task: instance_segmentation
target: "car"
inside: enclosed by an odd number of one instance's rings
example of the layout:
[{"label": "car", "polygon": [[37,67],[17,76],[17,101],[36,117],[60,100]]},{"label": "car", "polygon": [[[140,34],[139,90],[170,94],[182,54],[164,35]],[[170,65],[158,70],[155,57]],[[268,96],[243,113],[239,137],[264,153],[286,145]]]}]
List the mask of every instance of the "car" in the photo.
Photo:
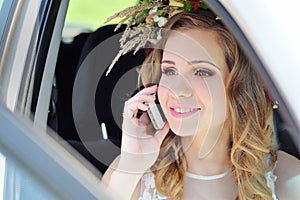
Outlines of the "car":
[{"label": "car", "polygon": [[[113,160],[120,152],[121,131],[123,103],[137,91],[137,76],[136,67],[142,63],[146,55],[142,48],[134,56],[131,51],[119,59],[109,76],[104,75],[119,49],[119,39],[126,26],[122,25],[118,31],[114,31],[116,21],[111,24],[98,23],[98,15],[103,21],[121,8],[118,0],[99,1],[99,11],[95,16],[82,8],[95,8],[93,1],[81,1],[79,7],[74,6],[76,0],[26,0],[0,0],[0,100],[0,199],[110,199],[101,186],[101,176]],[[279,105],[274,110],[274,125],[278,142],[281,149],[299,158],[300,146],[300,127],[299,74],[300,30],[297,13],[300,3],[292,0],[288,0],[280,4],[270,0],[250,1],[228,0],[210,0],[205,2],[221,19],[235,37],[265,82],[266,86]],[[73,20],[69,17],[83,15],[94,16],[97,25],[83,24],[86,20]],[[136,4],[138,1],[128,1],[123,8]],[[100,9],[112,8],[111,13],[104,13]]]}]

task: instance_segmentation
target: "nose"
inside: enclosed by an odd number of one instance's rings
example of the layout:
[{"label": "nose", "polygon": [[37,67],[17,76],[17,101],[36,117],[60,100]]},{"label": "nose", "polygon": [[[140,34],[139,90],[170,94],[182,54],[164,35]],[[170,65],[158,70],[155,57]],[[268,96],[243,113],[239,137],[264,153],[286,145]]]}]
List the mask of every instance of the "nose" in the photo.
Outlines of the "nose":
[{"label": "nose", "polygon": [[183,76],[178,76],[173,82],[170,86],[171,93],[176,97],[191,97],[193,94],[193,90],[192,86],[188,80]]}]

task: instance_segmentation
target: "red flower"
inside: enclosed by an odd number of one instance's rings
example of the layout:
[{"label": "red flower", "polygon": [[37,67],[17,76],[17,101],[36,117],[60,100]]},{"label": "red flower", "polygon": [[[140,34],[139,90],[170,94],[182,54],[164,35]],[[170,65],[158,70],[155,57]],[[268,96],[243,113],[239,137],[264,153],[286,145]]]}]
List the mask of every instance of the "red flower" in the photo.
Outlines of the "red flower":
[{"label": "red flower", "polygon": [[201,4],[201,0],[189,0],[189,1],[193,6],[193,11],[197,10],[199,7],[200,2]]},{"label": "red flower", "polygon": [[270,93],[265,84],[263,84],[263,88],[267,99],[268,103],[271,103],[272,104],[276,102],[276,101],[272,95]]}]

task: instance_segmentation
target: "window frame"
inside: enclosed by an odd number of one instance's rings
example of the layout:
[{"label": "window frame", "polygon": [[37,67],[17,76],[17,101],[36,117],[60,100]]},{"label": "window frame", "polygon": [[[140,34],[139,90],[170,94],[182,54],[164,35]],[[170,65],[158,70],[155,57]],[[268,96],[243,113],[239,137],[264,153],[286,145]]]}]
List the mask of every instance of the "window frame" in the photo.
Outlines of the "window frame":
[{"label": "window frame", "polygon": [[[53,190],[66,199],[108,199],[101,186],[100,177],[101,177],[89,163],[83,161],[84,159],[65,143],[64,146],[59,144],[50,136],[46,134],[41,134],[42,130],[35,127],[30,123],[19,116],[11,112],[1,104],[0,106],[0,126],[6,128],[1,128],[0,133],[0,146],[1,153],[17,161],[24,170],[28,172],[28,174],[39,178],[42,184],[49,186],[49,190]],[[10,190],[15,188],[6,188]]]}]

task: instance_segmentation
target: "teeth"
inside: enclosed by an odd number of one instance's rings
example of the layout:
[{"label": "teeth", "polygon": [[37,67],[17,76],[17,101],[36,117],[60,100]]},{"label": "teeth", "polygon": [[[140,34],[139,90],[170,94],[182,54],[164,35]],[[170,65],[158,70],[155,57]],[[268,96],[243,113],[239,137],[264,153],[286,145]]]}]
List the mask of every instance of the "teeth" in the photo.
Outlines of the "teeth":
[{"label": "teeth", "polygon": [[195,110],[196,109],[188,108],[174,108],[175,112],[180,113],[185,113],[190,112]]}]

